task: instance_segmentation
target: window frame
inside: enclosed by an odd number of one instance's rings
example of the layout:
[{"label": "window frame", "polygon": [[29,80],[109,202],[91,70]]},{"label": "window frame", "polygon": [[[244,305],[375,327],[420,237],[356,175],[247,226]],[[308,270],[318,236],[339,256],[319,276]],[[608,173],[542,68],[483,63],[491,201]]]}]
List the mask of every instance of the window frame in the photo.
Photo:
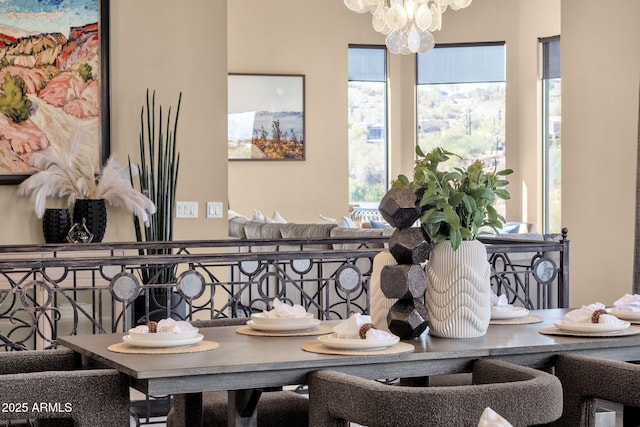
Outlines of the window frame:
[{"label": "window frame", "polygon": [[549,53],[550,44],[557,41],[560,49],[560,44],[561,37],[558,35],[538,39],[540,51],[540,58],[541,104],[542,108],[541,115],[541,137],[542,177],[542,223],[543,233],[550,233],[550,227],[550,151],[549,130],[551,125],[549,120],[550,116],[550,80],[557,79],[561,79],[561,72],[559,60],[558,58],[557,70],[549,68],[555,65],[549,63],[550,54]]},{"label": "window frame", "polygon": [[[385,145],[384,150],[384,194],[390,189],[390,151],[391,143],[390,139],[389,100],[389,53],[385,45],[352,44],[348,44],[347,55],[351,49],[372,49],[384,51],[384,81],[378,80],[362,80],[350,79],[349,72],[347,68],[347,86],[352,82],[377,82],[384,83],[384,105],[383,109],[384,117],[384,129],[383,136]],[[368,202],[359,202],[351,200],[351,192],[349,189],[349,204],[360,203],[370,203]],[[349,145],[350,140],[347,137]]]}]

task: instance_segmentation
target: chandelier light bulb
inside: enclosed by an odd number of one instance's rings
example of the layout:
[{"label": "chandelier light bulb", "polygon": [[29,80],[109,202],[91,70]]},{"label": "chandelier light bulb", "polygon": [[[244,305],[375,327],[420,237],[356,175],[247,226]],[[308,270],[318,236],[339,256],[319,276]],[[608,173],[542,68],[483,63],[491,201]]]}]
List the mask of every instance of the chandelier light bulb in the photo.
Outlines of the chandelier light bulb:
[{"label": "chandelier light bulb", "polygon": [[406,13],[408,22],[409,21],[414,21],[415,17],[415,8],[416,10],[415,2],[412,0],[405,0],[405,2],[404,6]]},{"label": "chandelier light bulb", "polygon": [[395,30],[403,28],[407,22],[407,14],[404,8],[400,2],[397,2],[390,7],[386,18],[386,22],[388,26]]},{"label": "chandelier light bulb", "polygon": [[450,3],[451,8],[455,10],[456,10],[468,7],[471,4],[472,0],[452,0]]},{"label": "chandelier light bulb", "polygon": [[432,21],[432,15],[430,10],[426,3],[424,3],[419,5],[416,11],[415,18],[416,25],[419,29],[424,31],[428,30],[431,25]]},{"label": "chandelier light bulb", "polygon": [[390,27],[386,23],[386,13],[388,8],[383,5],[379,5],[375,11],[373,15],[372,22],[374,30],[383,34],[387,34],[391,31]]},{"label": "chandelier light bulb", "polygon": [[420,45],[418,53],[425,54],[431,51],[435,46],[435,39],[432,33],[426,30],[421,32],[420,33]]},{"label": "chandelier light bulb", "polygon": [[436,31],[438,31],[441,29],[442,19],[442,12],[441,14],[440,9],[437,5],[433,4],[432,4],[431,8],[432,22],[429,28],[427,29],[431,32]]},{"label": "chandelier light bulb", "polygon": [[353,11],[357,13],[364,13],[368,11],[368,5],[366,0],[344,0],[344,3],[346,7]]},{"label": "chandelier light bulb", "polygon": [[412,25],[410,30],[408,34],[407,45],[409,49],[412,53],[417,53],[420,47],[420,44],[421,40],[420,35],[415,25]]}]

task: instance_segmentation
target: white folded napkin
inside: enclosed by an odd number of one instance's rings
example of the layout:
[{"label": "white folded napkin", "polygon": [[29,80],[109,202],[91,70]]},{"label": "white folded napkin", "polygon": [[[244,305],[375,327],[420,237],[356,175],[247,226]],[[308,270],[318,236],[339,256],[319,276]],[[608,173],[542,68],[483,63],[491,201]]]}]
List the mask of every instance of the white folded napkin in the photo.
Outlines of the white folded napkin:
[{"label": "white folded napkin", "polygon": [[508,303],[508,299],[507,299],[506,295],[502,294],[499,296],[491,289],[490,301],[491,301],[492,310],[501,312],[510,311],[513,309],[513,305]]},{"label": "white folded napkin", "polygon": [[171,333],[186,332],[192,330],[196,328],[186,321],[177,321],[173,319],[170,318],[166,319],[162,319],[158,321],[157,330],[158,333]]},{"label": "white folded napkin", "polygon": [[625,295],[613,303],[614,307],[618,310],[623,311],[636,312],[640,312],[640,295],[636,294],[633,295],[629,294],[625,294]]},{"label": "white folded napkin", "polygon": [[302,306],[298,304],[291,306],[281,301],[276,297],[273,302],[273,309],[268,311],[263,311],[263,316],[267,318],[303,318],[307,316],[306,309]]},{"label": "white folded napkin", "polygon": [[[360,339],[360,330],[362,326],[368,323],[371,323],[371,316],[356,313],[337,325],[333,328],[336,338],[347,339]],[[382,330],[376,329],[372,327],[366,331],[366,340],[385,339],[393,337],[394,335]]]},{"label": "white folded napkin", "polygon": [[[161,319],[158,323],[156,330],[159,333],[173,333],[184,332],[196,329],[193,325],[186,321],[177,321],[173,319],[169,318],[170,319]],[[146,325],[139,325],[131,329],[132,332],[141,333],[149,333],[149,327]]]},{"label": "white folded napkin", "polygon": [[[563,316],[564,321],[580,323],[592,323],[592,315],[595,310],[605,309],[604,304],[598,302],[588,305],[584,305],[579,309],[572,310]],[[621,323],[622,321],[616,317],[609,314],[601,314],[598,319],[598,323],[604,323],[608,324]]]},{"label": "white folded napkin", "polygon": [[511,423],[506,420],[489,407],[486,407],[482,414],[479,422],[478,427],[513,427]]}]

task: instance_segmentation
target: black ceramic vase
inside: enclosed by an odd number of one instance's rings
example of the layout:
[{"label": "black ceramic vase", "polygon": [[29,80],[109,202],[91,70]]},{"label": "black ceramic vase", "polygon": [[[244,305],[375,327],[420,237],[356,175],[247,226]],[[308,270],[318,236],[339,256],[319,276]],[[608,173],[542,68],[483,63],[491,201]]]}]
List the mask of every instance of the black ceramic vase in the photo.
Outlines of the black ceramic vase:
[{"label": "black ceramic vase", "polygon": [[84,218],[86,226],[89,231],[93,236],[92,242],[101,242],[105,234],[107,222],[107,213],[104,199],[78,199],[74,205],[73,216],[73,222],[76,224],[82,224]]},{"label": "black ceramic vase", "polygon": [[68,209],[64,208],[47,208],[44,213],[42,225],[44,237],[46,243],[61,243],[66,242],[66,238],[72,223],[71,215]]}]

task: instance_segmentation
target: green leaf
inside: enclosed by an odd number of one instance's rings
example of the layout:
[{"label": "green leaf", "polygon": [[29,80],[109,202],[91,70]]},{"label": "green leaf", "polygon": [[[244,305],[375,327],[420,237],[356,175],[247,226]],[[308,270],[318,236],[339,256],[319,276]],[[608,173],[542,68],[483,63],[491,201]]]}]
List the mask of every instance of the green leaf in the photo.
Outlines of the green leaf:
[{"label": "green leaf", "polygon": [[452,194],[451,194],[448,200],[449,201],[449,205],[453,207],[457,207],[464,199],[466,195],[465,193],[461,192],[456,192]]},{"label": "green leaf", "polygon": [[501,176],[505,176],[513,173],[513,170],[511,169],[506,169],[504,170],[503,170],[496,172],[496,175]]},{"label": "green leaf", "polygon": [[445,214],[442,212],[435,209],[431,209],[423,214],[421,218],[422,223],[425,224],[433,224],[442,222],[446,220],[445,218]]},{"label": "green leaf", "polygon": [[501,189],[496,189],[495,191],[494,189],[494,194],[498,197],[504,200],[508,200],[510,199],[510,195],[508,191]]},{"label": "green leaf", "polygon": [[451,242],[452,248],[454,251],[457,250],[460,245],[462,241],[462,238],[461,233],[459,229],[455,230],[451,230],[449,237],[449,238]]},{"label": "green leaf", "polygon": [[443,210],[444,220],[449,224],[451,228],[455,229],[459,229],[460,227],[460,219],[451,206],[447,205],[446,205]]},{"label": "green leaf", "polygon": [[416,153],[418,157],[425,157],[425,155],[420,146],[417,143],[416,148]]}]

